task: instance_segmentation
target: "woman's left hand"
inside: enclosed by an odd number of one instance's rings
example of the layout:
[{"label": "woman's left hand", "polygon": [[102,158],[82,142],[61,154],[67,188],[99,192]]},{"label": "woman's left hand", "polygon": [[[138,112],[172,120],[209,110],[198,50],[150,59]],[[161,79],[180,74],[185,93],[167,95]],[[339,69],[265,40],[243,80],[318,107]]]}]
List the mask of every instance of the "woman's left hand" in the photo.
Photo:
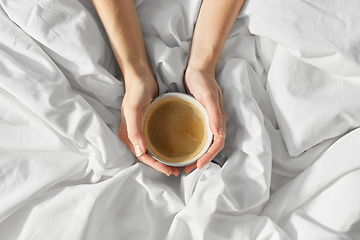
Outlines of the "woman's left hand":
[{"label": "woman's left hand", "polygon": [[213,71],[209,71],[195,68],[189,66],[185,73],[184,83],[188,92],[194,96],[206,109],[209,119],[210,129],[214,136],[213,143],[205,154],[194,163],[184,167],[184,171],[188,173],[197,168],[201,169],[205,165],[211,161],[223,148],[225,143],[226,129],[227,115],[224,108],[222,94],[221,90],[215,79],[215,75]]}]

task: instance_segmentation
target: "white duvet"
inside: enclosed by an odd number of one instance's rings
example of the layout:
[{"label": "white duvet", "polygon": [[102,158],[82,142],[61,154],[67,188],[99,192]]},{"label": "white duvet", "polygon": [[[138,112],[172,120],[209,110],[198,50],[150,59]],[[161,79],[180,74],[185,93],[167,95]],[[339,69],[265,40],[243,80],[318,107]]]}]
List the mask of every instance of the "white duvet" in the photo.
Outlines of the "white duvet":
[{"label": "white duvet", "polygon": [[[103,28],[90,0],[75,1],[71,0],[0,0],[0,239],[95,239],[172,239],[360,239],[360,122],[360,2],[356,0],[323,1],[319,0],[247,0],[231,31],[216,70],[216,78],[223,91],[225,108],[228,115],[226,144],[223,153],[229,158],[222,168],[213,163],[191,173],[168,177],[139,162],[119,139],[117,133],[120,123],[120,108],[124,90],[123,81]],[[136,0],[136,5],[148,52],[162,94],[175,81],[183,92],[183,73],[186,65],[197,15],[201,4],[201,0]]]}]

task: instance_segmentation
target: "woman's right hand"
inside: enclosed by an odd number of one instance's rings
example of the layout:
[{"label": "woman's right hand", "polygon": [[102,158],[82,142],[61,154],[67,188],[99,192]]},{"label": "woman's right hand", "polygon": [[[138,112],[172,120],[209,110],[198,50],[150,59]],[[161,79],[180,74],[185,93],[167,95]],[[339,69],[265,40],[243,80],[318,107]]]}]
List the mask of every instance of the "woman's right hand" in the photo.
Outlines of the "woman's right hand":
[{"label": "woman's right hand", "polygon": [[153,75],[149,74],[143,74],[140,76],[127,76],[127,78],[131,78],[130,81],[125,81],[125,93],[121,108],[121,125],[118,134],[120,138],[140,161],[159,171],[164,173],[168,176],[171,174],[178,176],[181,171],[176,167],[171,167],[159,162],[150,156],[146,151],[146,141],[141,129],[141,120],[147,108],[153,99],[158,96],[158,85]]}]

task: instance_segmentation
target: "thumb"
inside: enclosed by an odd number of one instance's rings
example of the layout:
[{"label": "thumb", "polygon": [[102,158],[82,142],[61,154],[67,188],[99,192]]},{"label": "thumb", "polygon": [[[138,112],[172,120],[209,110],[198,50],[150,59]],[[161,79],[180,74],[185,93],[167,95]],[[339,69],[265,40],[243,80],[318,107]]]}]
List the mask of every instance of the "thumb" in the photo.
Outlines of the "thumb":
[{"label": "thumb", "polygon": [[209,122],[210,128],[213,134],[218,138],[224,138],[225,136],[225,129],[223,125],[223,117],[222,109],[220,105],[221,103],[216,101],[214,98],[206,98],[208,99],[204,99],[204,105],[206,109],[207,113],[209,117]]},{"label": "thumb", "polygon": [[142,118],[141,114],[135,111],[131,111],[127,112],[125,117],[126,121],[128,137],[132,145],[132,150],[136,157],[140,157],[141,156],[145,153],[146,149],[146,142],[144,134],[142,133],[141,126],[141,118]]}]

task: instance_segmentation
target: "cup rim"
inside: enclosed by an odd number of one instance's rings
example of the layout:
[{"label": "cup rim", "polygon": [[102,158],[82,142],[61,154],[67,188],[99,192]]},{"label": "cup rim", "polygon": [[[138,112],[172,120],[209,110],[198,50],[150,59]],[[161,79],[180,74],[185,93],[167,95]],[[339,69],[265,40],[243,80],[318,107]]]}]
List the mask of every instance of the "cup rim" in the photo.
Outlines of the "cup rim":
[{"label": "cup rim", "polygon": [[205,118],[207,134],[207,138],[204,146],[201,150],[200,152],[190,159],[186,161],[177,163],[164,160],[157,156],[153,153],[151,151],[147,146],[146,150],[149,154],[152,157],[156,160],[166,165],[170,166],[179,167],[183,167],[191,164],[195,162],[202,156],[207,152],[211,145],[213,138],[213,134],[210,129],[209,120],[205,107],[191,95],[185,93],[175,92],[168,92],[170,93],[165,93],[153,99],[150,105],[149,106],[146,110],[141,120],[141,130],[143,131],[145,121],[146,117],[152,108],[151,105],[152,104],[160,99],[164,98],[165,97],[177,95],[180,96],[180,95],[184,97],[192,100],[194,102],[188,101],[186,102],[190,103],[194,103],[195,102],[196,107],[198,107],[201,112],[204,116]]}]

